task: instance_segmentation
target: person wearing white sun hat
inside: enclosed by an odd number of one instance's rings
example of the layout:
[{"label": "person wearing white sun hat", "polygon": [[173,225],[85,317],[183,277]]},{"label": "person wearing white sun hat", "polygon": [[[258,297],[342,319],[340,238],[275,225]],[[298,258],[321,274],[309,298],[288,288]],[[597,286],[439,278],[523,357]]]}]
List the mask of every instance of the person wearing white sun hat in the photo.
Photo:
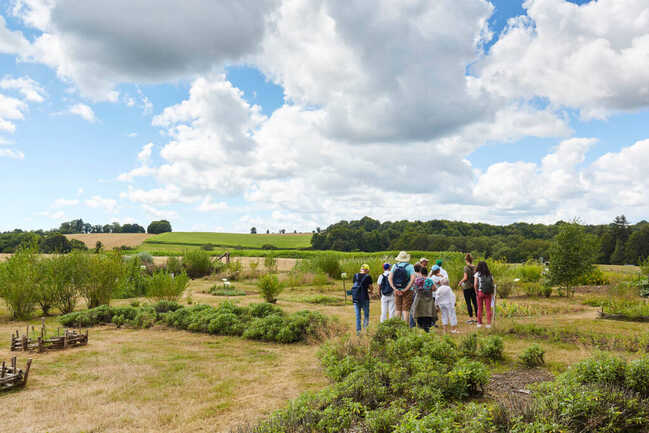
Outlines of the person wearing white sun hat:
[{"label": "person wearing white sun hat", "polygon": [[394,291],[397,317],[400,317],[407,322],[409,322],[409,313],[413,300],[414,294],[411,289],[415,279],[415,273],[414,266],[409,263],[410,259],[410,255],[406,251],[401,251],[395,259],[396,263],[392,268],[389,277],[389,283]]}]

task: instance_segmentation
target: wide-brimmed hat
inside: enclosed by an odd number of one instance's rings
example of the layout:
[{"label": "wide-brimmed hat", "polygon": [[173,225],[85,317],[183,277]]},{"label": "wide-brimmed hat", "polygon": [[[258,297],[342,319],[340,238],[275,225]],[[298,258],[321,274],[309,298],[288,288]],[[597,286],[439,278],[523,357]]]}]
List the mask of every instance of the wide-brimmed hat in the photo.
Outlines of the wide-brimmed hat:
[{"label": "wide-brimmed hat", "polygon": [[395,259],[396,262],[409,262],[410,260],[410,254],[409,254],[405,251],[401,251]]},{"label": "wide-brimmed hat", "polygon": [[426,261],[424,262],[429,262],[429,260],[427,258],[423,257],[419,260],[420,263]]}]

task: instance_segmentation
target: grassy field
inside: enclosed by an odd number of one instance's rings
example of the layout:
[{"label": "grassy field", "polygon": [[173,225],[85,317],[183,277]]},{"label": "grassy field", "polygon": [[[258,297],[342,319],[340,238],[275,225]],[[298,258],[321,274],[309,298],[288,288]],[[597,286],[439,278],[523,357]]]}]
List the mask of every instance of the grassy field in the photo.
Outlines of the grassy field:
[{"label": "grassy field", "polygon": [[149,248],[166,249],[197,247],[208,244],[224,247],[259,248],[265,245],[272,245],[280,249],[298,249],[310,247],[311,233],[289,234],[250,234],[228,233],[196,232],[172,232],[170,233],[165,233],[148,238],[141,247],[143,249]]},{"label": "grassy field", "polygon": [[[0,405],[14,409],[11,422],[0,424],[0,432],[181,432],[231,431],[235,426],[260,420],[303,392],[321,389],[328,383],[317,356],[320,346],[313,344],[284,345],[180,331],[158,326],[151,329],[116,329],[113,325],[91,328],[89,346],[64,351],[30,355],[34,360],[27,389],[0,395]],[[611,296],[610,288],[581,288],[574,297],[530,297],[516,292],[504,302],[511,317],[498,316],[493,329],[477,329],[465,322],[468,318],[461,292],[456,292],[460,336],[450,336],[456,340],[475,331],[503,335],[506,360],[491,368],[494,373],[516,370],[518,355],[533,343],[538,343],[546,352],[546,369],[554,374],[564,371],[572,364],[601,351],[630,359],[640,357],[643,351],[630,342],[649,340],[646,324],[598,319],[598,308],[585,305],[583,301],[594,296]],[[290,285],[279,295],[278,306],[289,312],[307,309],[317,311],[337,320],[345,331],[353,335],[354,311],[349,299],[345,300],[342,282],[330,280],[316,284],[312,274],[298,283]],[[181,302],[216,305],[226,300],[242,305],[262,301],[254,278],[231,282],[234,287],[245,292],[245,296],[216,296],[205,293],[214,285],[222,284],[219,275],[192,281]],[[10,322],[6,308],[0,304],[0,340],[5,337],[5,344],[0,345],[0,360],[8,360],[12,354],[8,349],[10,333],[40,320]],[[380,302],[375,299],[371,301],[371,332],[379,325]],[[49,327],[59,327],[55,318],[47,318]],[[18,365],[24,365],[27,356],[19,352]],[[288,281],[292,275],[282,271],[279,280]],[[128,305],[132,300],[114,300],[114,305]],[[351,336],[351,344],[362,344],[364,339]]]}]

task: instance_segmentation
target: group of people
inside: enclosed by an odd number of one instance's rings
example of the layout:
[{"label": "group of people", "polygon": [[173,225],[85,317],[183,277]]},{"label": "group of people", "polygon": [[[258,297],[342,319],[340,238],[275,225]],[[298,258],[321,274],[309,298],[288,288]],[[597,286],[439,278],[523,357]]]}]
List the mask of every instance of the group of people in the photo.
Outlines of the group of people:
[{"label": "group of people", "polygon": [[[428,270],[429,259],[422,258],[414,265],[410,263],[411,255],[402,250],[395,259],[395,264],[384,263],[383,272],[376,281],[381,302],[380,322],[396,317],[408,322],[411,327],[419,327],[428,333],[431,327],[437,327],[438,313],[445,333],[450,325],[451,333],[457,333],[456,298],[450,283],[447,271],[442,267],[443,261],[439,260]],[[469,253],[465,255],[465,265],[463,271],[463,277],[458,283],[458,287],[462,287],[469,317],[468,323],[476,323],[478,328],[483,326],[483,312],[486,311],[486,328],[491,328],[492,316],[492,300],[495,290],[495,284],[486,262],[481,261],[474,267],[472,255]],[[370,297],[374,291],[373,282],[368,264],[362,264],[359,273],[354,275],[351,293],[356,313],[356,329],[358,333],[369,325],[369,315]]]}]

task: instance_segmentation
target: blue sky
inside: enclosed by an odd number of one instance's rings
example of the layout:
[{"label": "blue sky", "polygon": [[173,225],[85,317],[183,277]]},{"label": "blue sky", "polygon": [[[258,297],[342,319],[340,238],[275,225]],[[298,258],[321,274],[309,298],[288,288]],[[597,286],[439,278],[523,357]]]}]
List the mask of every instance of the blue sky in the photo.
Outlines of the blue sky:
[{"label": "blue sky", "polygon": [[136,8],[123,0],[107,3],[91,0],[76,9],[73,1],[15,0],[0,2],[0,166],[8,205],[0,217],[0,230],[50,228],[73,218],[104,224],[114,221],[146,223],[157,218],[169,218],[176,231],[247,231],[250,227],[307,231],[338,221],[368,215],[382,220],[443,218],[502,223],[518,221],[551,222],[578,217],[589,223],[603,223],[624,212],[633,222],[647,217],[649,199],[643,174],[649,157],[649,64],[649,27],[641,20],[649,15],[649,6],[635,0],[598,2],[554,0],[513,1],[445,0],[440,9],[423,0],[418,7],[400,9],[388,1],[362,2],[349,11],[338,1],[276,0],[249,3],[249,9],[218,5],[179,4],[167,0]]}]

